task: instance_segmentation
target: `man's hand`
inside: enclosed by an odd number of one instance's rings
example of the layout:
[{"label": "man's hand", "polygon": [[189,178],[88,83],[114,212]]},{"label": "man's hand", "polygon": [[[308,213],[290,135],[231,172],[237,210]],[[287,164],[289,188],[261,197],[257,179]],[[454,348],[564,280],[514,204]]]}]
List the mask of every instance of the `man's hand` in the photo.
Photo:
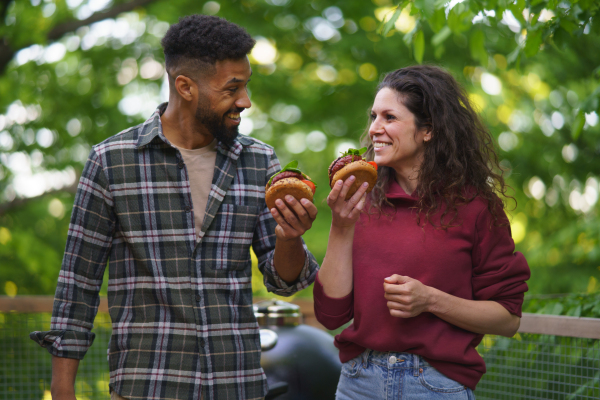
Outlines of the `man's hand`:
[{"label": "man's hand", "polygon": [[427,312],[431,303],[431,288],[423,284],[418,280],[408,277],[395,274],[384,279],[384,297],[388,300],[387,305],[390,311],[391,316],[403,318],[408,318],[417,316],[423,312]]},{"label": "man's hand", "polygon": [[270,210],[274,219],[278,224],[275,230],[276,235],[278,240],[284,240],[284,241],[296,239],[302,236],[306,231],[312,227],[312,224],[316,218],[318,211],[315,205],[310,201],[304,198],[298,201],[292,195],[287,195],[285,198],[287,205],[279,198],[275,203],[277,207]]}]

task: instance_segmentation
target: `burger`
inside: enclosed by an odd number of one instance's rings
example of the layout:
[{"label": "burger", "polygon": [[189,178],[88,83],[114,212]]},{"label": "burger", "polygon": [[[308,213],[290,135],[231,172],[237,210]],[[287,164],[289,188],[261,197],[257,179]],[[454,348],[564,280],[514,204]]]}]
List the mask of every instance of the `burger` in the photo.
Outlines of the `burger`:
[{"label": "burger", "polygon": [[275,201],[280,198],[285,202],[285,196],[289,194],[297,200],[305,198],[312,202],[314,194],[316,190],[316,184],[305,174],[298,169],[298,162],[294,160],[289,163],[280,171],[271,177],[265,188],[265,196],[266,204],[269,209],[275,208]]},{"label": "burger", "polygon": [[339,158],[332,162],[328,170],[329,174],[330,186],[332,188],[338,180],[346,181],[350,176],[354,176],[355,180],[346,195],[345,200],[349,200],[352,196],[360,187],[364,182],[368,182],[369,186],[366,192],[370,192],[373,188],[377,179],[377,164],[373,161],[366,162],[361,155],[368,149],[366,147],[359,149],[350,149],[342,154]]}]

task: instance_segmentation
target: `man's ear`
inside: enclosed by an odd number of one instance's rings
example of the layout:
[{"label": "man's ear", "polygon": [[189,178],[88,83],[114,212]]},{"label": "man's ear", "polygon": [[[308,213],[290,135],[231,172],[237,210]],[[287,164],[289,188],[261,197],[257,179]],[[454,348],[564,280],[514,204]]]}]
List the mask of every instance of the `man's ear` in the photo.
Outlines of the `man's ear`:
[{"label": "man's ear", "polygon": [[175,81],[175,88],[177,92],[184,100],[189,101],[193,101],[197,97],[198,93],[198,88],[196,83],[190,78],[183,75],[178,75]]}]

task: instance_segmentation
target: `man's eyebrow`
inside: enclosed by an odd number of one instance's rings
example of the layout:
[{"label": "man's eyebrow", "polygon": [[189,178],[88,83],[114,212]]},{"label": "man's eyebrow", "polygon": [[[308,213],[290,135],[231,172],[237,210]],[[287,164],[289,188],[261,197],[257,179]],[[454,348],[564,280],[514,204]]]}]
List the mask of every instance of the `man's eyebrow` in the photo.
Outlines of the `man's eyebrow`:
[{"label": "man's eyebrow", "polygon": [[241,80],[243,79],[239,79],[235,77],[231,79],[225,84],[239,83],[248,82],[250,81],[250,79],[249,77],[247,81]]}]

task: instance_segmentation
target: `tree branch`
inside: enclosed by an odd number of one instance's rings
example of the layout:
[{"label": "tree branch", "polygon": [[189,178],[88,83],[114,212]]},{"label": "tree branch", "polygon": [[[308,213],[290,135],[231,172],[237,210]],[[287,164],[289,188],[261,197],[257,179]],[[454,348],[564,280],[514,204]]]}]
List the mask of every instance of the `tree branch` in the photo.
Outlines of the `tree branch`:
[{"label": "tree branch", "polygon": [[4,215],[9,211],[13,209],[21,207],[31,202],[53,194],[64,192],[75,194],[76,192],[79,181],[77,178],[72,185],[61,188],[61,189],[44,192],[43,194],[37,196],[26,198],[17,198],[12,201],[4,203],[0,203],[0,217]]},{"label": "tree branch", "polygon": [[122,13],[127,12],[139,7],[143,7],[157,0],[133,0],[126,3],[117,4],[108,10],[95,13],[86,19],[84,20],[73,20],[61,23],[56,26],[48,33],[47,37],[49,41],[54,41],[59,39],[67,33],[76,31],[79,28],[106,19],[115,17]]},{"label": "tree branch", "polygon": [[[105,11],[96,12],[84,20],[72,20],[61,23],[52,28],[47,35],[48,42],[56,41],[69,32],[73,32],[81,27],[110,18],[115,17],[122,13],[133,10],[147,5],[157,0],[133,0],[126,3],[118,4]],[[20,46],[14,49],[10,44],[6,36],[0,39],[0,74],[3,73],[7,65],[18,51],[36,43],[31,43]],[[1,0],[5,5],[3,12],[8,8],[8,4],[13,0]]]}]

